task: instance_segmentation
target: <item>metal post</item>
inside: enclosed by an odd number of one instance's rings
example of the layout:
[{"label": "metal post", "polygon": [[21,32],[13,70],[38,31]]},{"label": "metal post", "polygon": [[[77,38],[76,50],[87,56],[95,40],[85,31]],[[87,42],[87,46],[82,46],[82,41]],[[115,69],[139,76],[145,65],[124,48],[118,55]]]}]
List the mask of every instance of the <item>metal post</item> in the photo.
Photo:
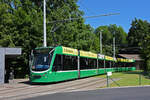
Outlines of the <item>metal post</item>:
[{"label": "metal post", "polygon": [[98,73],[99,69],[99,65],[98,62],[99,64],[98,58],[97,56],[97,75]]},{"label": "metal post", "polygon": [[106,69],[105,58],[104,60],[104,66],[105,72],[106,74]]},{"label": "metal post", "polygon": [[113,56],[115,59],[115,32],[112,34],[114,35],[113,38]]},{"label": "metal post", "polygon": [[100,52],[102,55],[102,29],[100,32]]},{"label": "metal post", "polygon": [[139,85],[141,85],[141,71],[139,74]]},{"label": "metal post", "polygon": [[43,18],[44,22],[43,24],[44,30],[44,42],[43,43],[44,47],[47,47],[46,38],[46,1],[44,0],[43,3],[44,1],[44,6],[43,4],[44,10],[43,8],[44,12],[44,16]]},{"label": "metal post", "polygon": [[80,55],[79,57],[80,53],[78,50],[78,63],[77,61],[78,65],[78,78],[80,78]]},{"label": "metal post", "polygon": [[107,87],[109,87],[109,76],[107,74]]},{"label": "metal post", "polygon": [[61,55],[61,70],[63,70],[63,55]]}]

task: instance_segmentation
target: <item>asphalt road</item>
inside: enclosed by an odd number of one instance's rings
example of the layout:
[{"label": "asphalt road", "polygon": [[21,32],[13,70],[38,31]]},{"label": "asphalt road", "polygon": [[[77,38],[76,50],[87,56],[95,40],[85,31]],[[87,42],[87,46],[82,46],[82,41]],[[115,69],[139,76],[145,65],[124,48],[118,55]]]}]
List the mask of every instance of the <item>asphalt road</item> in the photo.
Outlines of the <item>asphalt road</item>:
[{"label": "asphalt road", "polygon": [[114,88],[100,89],[87,91],[71,92],[59,93],[51,94],[43,96],[36,97],[32,98],[24,99],[25,100],[150,100],[150,86],[145,86],[147,87],[138,87],[122,88]]}]

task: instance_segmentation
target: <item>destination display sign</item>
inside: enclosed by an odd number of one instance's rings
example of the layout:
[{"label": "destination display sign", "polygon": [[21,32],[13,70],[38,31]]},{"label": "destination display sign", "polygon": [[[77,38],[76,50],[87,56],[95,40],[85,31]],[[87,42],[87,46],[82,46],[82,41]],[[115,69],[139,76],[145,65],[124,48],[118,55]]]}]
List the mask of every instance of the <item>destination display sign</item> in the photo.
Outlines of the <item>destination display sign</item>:
[{"label": "destination display sign", "polygon": [[106,57],[104,55],[100,54],[98,54],[98,58],[100,59],[104,59]]},{"label": "destination display sign", "polygon": [[51,49],[47,48],[45,49],[39,49],[33,50],[33,53],[36,54],[41,54],[39,53],[43,54],[41,53],[47,53],[48,54],[50,50]]},{"label": "destination display sign", "polygon": [[81,51],[80,52],[80,56],[88,57],[97,58],[97,54],[91,52]]},{"label": "destination display sign", "polygon": [[78,55],[78,50],[76,49],[74,49],[66,47],[62,47],[64,55],[65,54]]}]

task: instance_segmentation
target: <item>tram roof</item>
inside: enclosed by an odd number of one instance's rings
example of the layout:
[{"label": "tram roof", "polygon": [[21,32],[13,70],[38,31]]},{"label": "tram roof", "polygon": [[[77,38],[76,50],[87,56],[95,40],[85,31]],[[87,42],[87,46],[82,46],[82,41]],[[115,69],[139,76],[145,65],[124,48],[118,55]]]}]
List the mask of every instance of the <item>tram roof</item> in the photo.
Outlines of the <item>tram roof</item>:
[{"label": "tram roof", "polygon": [[47,46],[49,47],[39,47],[35,48],[35,50],[42,49],[55,48],[51,46]]}]

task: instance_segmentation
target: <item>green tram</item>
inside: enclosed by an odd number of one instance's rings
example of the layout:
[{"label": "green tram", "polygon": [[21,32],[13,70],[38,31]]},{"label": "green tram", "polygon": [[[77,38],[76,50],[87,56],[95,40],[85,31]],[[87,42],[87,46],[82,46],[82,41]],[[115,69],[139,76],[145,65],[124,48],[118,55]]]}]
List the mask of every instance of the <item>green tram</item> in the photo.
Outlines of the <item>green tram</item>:
[{"label": "green tram", "polygon": [[30,81],[34,83],[42,83],[57,82],[67,80],[81,78],[96,75],[101,74],[105,74],[105,73],[110,71],[114,72],[123,71],[130,71],[135,70],[134,63],[135,61],[132,59],[123,59],[119,58],[115,59],[111,57],[103,55],[98,54],[98,55],[94,53],[80,50],[70,48],[61,46],[56,46],[58,47],[44,47],[36,48],[32,51],[31,55],[30,66]]}]

